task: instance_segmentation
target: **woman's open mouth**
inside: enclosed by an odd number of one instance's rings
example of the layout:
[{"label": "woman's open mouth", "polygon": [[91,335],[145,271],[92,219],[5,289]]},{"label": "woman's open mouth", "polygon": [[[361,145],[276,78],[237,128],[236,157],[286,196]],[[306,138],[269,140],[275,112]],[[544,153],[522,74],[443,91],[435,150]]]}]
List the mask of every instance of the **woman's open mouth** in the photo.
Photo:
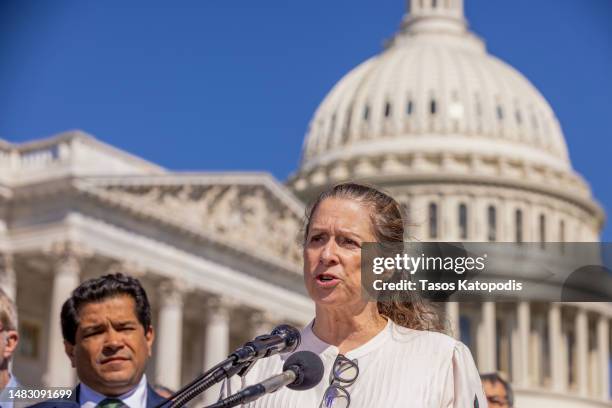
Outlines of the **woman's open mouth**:
[{"label": "woman's open mouth", "polygon": [[340,281],[338,278],[333,275],[325,273],[321,274],[319,274],[316,278],[317,285],[324,288],[328,288],[336,286]]}]

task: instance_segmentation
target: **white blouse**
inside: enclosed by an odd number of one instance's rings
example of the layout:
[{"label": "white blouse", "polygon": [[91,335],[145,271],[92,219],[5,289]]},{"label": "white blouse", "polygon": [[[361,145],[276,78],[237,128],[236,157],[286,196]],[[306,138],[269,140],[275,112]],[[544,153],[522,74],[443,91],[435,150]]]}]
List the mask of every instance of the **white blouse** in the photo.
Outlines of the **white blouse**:
[{"label": "white blouse", "polygon": [[[355,382],[347,388],[351,399],[350,408],[450,407],[457,408],[488,407],[479,376],[469,349],[462,343],[441,333],[414,330],[402,327],[389,320],[385,328],[365,344],[345,354],[351,360],[357,359],[359,374]],[[275,392],[242,407],[255,408],[318,408],[329,382],[330,371],[338,354],[338,348],[322,341],[313,333],[311,323],[301,331],[301,345],[296,351],[307,350],[318,354],[324,365],[324,376],[320,383],[308,391],[295,391],[285,387]],[[223,394],[228,396],[247,386],[255,384],[267,378],[282,372],[282,367],[289,354],[280,354],[256,362],[244,378],[236,377],[225,384]]]}]

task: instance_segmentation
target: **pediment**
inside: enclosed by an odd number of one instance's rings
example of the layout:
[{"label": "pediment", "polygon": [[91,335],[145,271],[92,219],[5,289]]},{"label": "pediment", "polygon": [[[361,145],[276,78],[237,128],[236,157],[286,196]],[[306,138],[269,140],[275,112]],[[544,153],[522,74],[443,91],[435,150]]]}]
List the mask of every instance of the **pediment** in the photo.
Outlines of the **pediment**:
[{"label": "pediment", "polygon": [[122,207],[160,223],[173,225],[215,241],[270,260],[279,261],[297,272],[301,263],[301,252],[299,238],[304,212],[302,204],[284,186],[267,174],[201,174],[122,178],[90,179],[78,184],[79,189],[113,206]]}]

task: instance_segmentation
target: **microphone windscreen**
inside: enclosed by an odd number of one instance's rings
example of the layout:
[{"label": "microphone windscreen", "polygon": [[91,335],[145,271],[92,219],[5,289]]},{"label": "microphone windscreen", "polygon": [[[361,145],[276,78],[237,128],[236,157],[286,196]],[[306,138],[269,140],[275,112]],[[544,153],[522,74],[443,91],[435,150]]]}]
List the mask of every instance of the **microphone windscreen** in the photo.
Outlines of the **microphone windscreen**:
[{"label": "microphone windscreen", "polygon": [[272,330],[271,335],[277,335],[281,337],[285,340],[286,347],[283,351],[284,353],[291,352],[297,349],[301,342],[301,338],[300,331],[294,327],[289,325],[284,324],[276,327]]},{"label": "microphone windscreen", "polygon": [[283,371],[295,369],[297,368],[298,373],[296,380],[287,386],[289,388],[295,390],[307,390],[317,385],[322,379],[324,372],[324,366],[319,356],[311,351],[301,351],[291,355],[286,361],[283,366]]}]

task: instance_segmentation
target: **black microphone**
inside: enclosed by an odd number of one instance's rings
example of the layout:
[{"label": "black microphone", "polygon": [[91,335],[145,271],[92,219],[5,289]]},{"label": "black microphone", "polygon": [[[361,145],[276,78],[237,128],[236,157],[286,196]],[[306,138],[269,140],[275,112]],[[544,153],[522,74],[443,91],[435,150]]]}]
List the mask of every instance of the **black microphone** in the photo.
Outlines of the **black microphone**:
[{"label": "black microphone", "polygon": [[246,343],[241,347],[232,353],[229,357],[236,363],[241,363],[255,360],[260,358],[267,357],[279,353],[286,353],[295,351],[299,345],[301,340],[300,332],[294,327],[287,325],[280,325],[273,329],[271,334],[259,336],[253,340]]},{"label": "black microphone", "polygon": [[239,392],[212,405],[207,408],[228,408],[251,402],[268,393],[272,393],[285,386],[294,390],[307,390],[317,385],[322,380],[324,369],[322,361],[315,353],[308,351],[300,351],[290,356],[284,364],[282,373],[269,378],[255,385],[250,386]]}]

